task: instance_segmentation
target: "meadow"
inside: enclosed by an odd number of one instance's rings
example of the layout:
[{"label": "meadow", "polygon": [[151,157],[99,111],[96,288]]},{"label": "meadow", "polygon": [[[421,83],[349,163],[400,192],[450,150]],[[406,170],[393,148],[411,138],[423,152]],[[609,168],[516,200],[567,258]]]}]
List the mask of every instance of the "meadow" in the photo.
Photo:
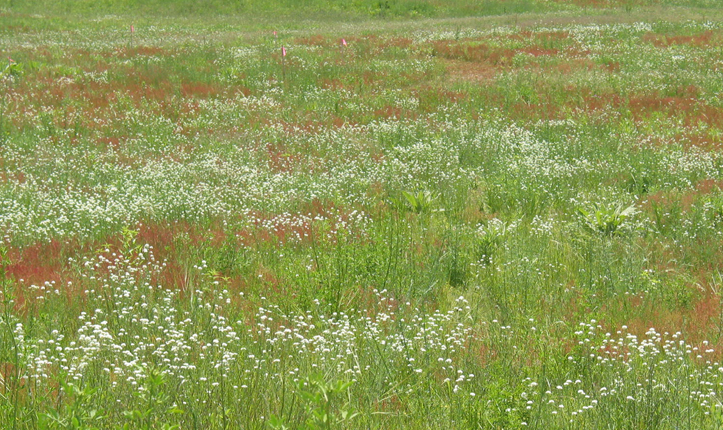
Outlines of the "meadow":
[{"label": "meadow", "polygon": [[592,1],[366,1],[304,0],[173,2],[0,0],[0,429],[717,429],[723,425],[723,13],[709,0]]}]

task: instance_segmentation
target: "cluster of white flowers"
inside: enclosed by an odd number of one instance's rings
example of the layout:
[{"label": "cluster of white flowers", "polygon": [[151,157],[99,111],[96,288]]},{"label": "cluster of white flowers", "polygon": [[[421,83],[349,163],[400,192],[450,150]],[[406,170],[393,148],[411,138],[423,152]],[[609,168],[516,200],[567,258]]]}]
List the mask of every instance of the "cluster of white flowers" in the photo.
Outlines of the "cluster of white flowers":
[{"label": "cluster of white flowers", "polygon": [[[578,345],[568,356],[569,365],[585,370],[578,374],[566,374],[564,381],[557,382],[548,376],[544,379],[526,378],[527,390],[521,394],[527,409],[554,416],[562,422],[591,419],[589,414],[600,414],[609,418],[609,414],[636,409],[642,411],[681,391],[691,404],[703,411],[722,406],[720,394],[723,384],[723,369],[720,364],[711,360],[714,351],[705,340],[700,346],[691,345],[684,340],[681,333],[660,333],[653,328],[649,329],[642,338],[630,333],[627,326],[623,326],[613,334],[605,331],[596,320],[586,323],[579,323],[579,330],[575,332]],[[693,406],[679,405],[684,408]]]}]

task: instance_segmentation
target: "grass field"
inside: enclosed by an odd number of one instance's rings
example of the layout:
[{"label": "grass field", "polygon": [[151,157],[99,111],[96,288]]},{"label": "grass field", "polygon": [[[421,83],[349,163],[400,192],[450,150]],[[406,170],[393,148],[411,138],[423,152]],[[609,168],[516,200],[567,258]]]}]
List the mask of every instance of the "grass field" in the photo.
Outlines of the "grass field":
[{"label": "grass field", "polygon": [[714,429],[723,427],[723,14],[713,1],[358,1],[308,0],[173,2],[0,0],[0,429],[439,429]]}]

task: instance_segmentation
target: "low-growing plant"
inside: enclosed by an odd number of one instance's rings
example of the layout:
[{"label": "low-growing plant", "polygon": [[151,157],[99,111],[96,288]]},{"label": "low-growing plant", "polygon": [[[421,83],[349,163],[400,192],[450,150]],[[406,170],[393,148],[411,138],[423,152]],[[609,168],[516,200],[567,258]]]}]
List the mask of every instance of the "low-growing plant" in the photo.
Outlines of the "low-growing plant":
[{"label": "low-growing plant", "polygon": [[[307,412],[307,417],[302,425],[294,428],[313,430],[328,430],[347,427],[351,420],[359,414],[350,405],[350,399],[349,390],[353,383],[352,381],[343,381],[327,382],[321,374],[316,373],[311,375],[297,385],[297,393]],[[290,429],[278,416],[272,416],[268,423],[271,428],[275,430]]]},{"label": "low-growing plant", "polygon": [[589,208],[576,208],[579,214],[583,223],[587,230],[607,236],[617,235],[623,233],[623,228],[637,212],[635,205],[625,207],[621,204],[612,207],[608,207],[601,205],[594,205]]},{"label": "low-growing plant", "polygon": [[167,422],[162,422],[166,419],[166,414],[181,414],[184,412],[179,408],[169,404],[170,395],[166,388],[166,383],[164,373],[157,368],[153,367],[147,369],[141,368],[138,369],[140,373],[145,375],[142,381],[141,389],[134,394],[137,399],[139,408],[128,411],[124,411],[123,415],[127,421],[123,426],[123,430],[141,429],[146,430],[157,428],[159,424],[163,430],[173,430],[180,427],[177,425],[172,425]]},{"label": "low-growing plant", "polygon": [[403,191],[401,193],[401,198],[392,197],[390,200],[396,209],[403,212],[412,212],[418,214],[426,214],[431,212],[435,206],[438,196],[427,190],[415,192]]},{"label": "low-growing plant", "polygon": [[8,62],[0,73],[0,77],[9,77],[15,79],[19,78],[23,75],[24,71],[24,67],[23,63],[19,63],[12,60],[12,59],[8,58]]},{"label": "low-growing plant", "polygon": [[45,426],[49,429],[82,430],[93,430],[101,428],[102,423],[105,418],[101,411],[94,409],[89,409],[89,405],[92,403],[93,396],[98,392],[97,388],[86,387],[82,388],[71,382],[67,382],[59,378],[59,382],[63,395],[67,400],[61,400],[65,405],[58,410],[53,409],[41,417],[41,427]]}]

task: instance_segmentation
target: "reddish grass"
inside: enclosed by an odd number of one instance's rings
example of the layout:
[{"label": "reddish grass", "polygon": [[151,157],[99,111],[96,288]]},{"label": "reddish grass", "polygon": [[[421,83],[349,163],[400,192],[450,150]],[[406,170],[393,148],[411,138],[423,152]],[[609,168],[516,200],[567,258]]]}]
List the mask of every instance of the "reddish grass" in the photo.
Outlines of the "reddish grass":
[{"label": "reddish grass", "polygon": [[451,60],[460,60],[478,63],[484,63],[493,66],[501,66],[508,65],[511,59],[517,52],[517,50],[505,48],[498,48],[482,43],[477,44],[459,43],[451,43],[447,41],[437,41],[432,43],[434,55],[441,58]]},{"label": "reddish grass", "polygon": [[325,89],[329,89],[337,91],[338,90],[353,90],[355,86],[350,82],[345,82],[338,78],[321,78],[317,83],[318,86]]},{"label": "reddish grass", "polygon": [[720,32],[714,32],[709,30],[699,34],[687,36],[685,35],[669,35],[650,33],[643,35],[642,40],[645,42],[651,43],[658,48],[665,48],[676,45],[683,45],[692,46],[700,48],[707,48],[719,44],[722,38]]},{"label": "reddish grass", "polygon": [[555,43],[560,43],[561,40],[569,39],[570,34],[566,31],[547,31],[535,32],[527,30],[520,31],[521,32],[507,36],[509,40],[529,41],[533,41]]},{"label": "reddish grass", "polygon": [[717,136],[713,136],[708,130],[696,129],[691,129],[687,132],[676,135],[675,141],[681,143],[684,147],[689,148],[696,147],[708,151],[719,151],[723,149],[723,139]]},{"label": "reddish grass", "polygon": [[121,145],[121,138],[119,137],[110,137],[104,136],[102,137],[98,137],[96,140],[97,142],[107,148],[110,148],[116,151],[120,149]]},{"label": "reddish grass", "polygon": [[[551,119],[565,119],[571,110],[580,114],[590,114],[611,109],[629,114],[635,122],[643,123],[657,117],[680,119],[682,125],[692,130],[699,129],[701,125],[705,125],[704,130],[710,129],[717,130],[723,129],[723,108],[709,105],[698,98],[700,90],[695,86],[678,87],[668,95],[657,92],[646,94],[633,94],[625,95],[611,92],[605,93],[596,92],[589,88],[567,85],[562,92],[559,88],[538,85],[535,95],[537,99],[536,103],[522,102],[509,106],[508,114],[515,119],[528,120]],[[688,146],[695,146],[714,149],[721,145],[720,139],[713,136],[706,130],[706,134],[692,133],[684,143]],[[582,67],[593,67],[590,63],[583,60],[578,63]],[[565,71],[570,62],[556,67]]]},{"label": "reddish grass", "polygon": [[500,70],[496,67],[490,65],[470,62],[459,60],[449,60],[444,63],[449,77],[453,80],[469,81],[478,83],[493,80],[494,78]]},{"label": "reddish grass", "polygon": [[[274,144],[270,143],[265,146],[264,150],[266,154],[268,168],[273,172],[292,172],[303,166],[305,168],[313,171],[314,167],[311,161],[311,155],[299,148],[289,148],[282,144]],[[298,129],[289,129],[298,132]]]},{"label": "reddish grass", "polygon": [[709,178],[700,181],[695,185],[694,189],[681,192],[675,191],[661,191],[645,196],[640,204],[644,212],[652,212],[654,206],[657,206],[668,209],[674,207],[679,208],[682,214],[690,211],[694,204],[707,195],[718,192],[723,189],[723,181]]},{"label": "reddish grass", "polygon": [[452,91],[427,85],[417,90],[413,90],[412,93],[419,101],[420,110],[427,112],[433,112],[441,105],[445,105],[451,103],[456,103],[465,99],[469,96],[465,93],[457,91]]},{"label": "reddish grass", "polygon": [[723,189],[723,180],[719,180],[708,178],[709,179],[704,179],[698,182],[695,187],[699,194],[704,195],[713,193],[718,192]]},{"label": "reddish grass", "polygon": [[180,92],[182,96],[188,98],[207,98],[216,96],[222,92],[222,88],[216,85],[210,85],[205,83],[197,82],[185,82],[181,84]]},{"label": "reddish grass", "polygon": [[[391,47],[406,49],[413,45],[413,40],[402,37],[382,37],[378,35],[372,34],[370,35],[346,37],[350,50],[353,50],[356,45],[363,48],[370,48],[365,53],[372,56],[377,55],[385,51]],[[334,41],[338,45],[339,41]]]},{"label": "reddish grass", "polygon": [[65,265],[68,254],[67,251],[68,246],[56,240],[45,243],[40,243],[21,249],[15,248],[11,248],[9,252],[9,258],[11,263],[6,268],[8,275],[13,277],[17,280],[23,279],[25,284],[33,284],[40,285],[47,281],[61,282],[61,274]]},{"label": "reddish grass", "polygon": [[84,279],[78,274],[68,270],[68,257],[82,255],[88,245],[72,241],[61,242],[56,240],[52,240],[48,242],[42,242],[21,248],[9,248],[9,263],[6,267],[7,275],[16,281],[15,298],[16,302],[15,309],[19,315],[27,315],[36,311],[35,303],[37,297],[45,294],[40,290],[27,288],[32,285],[41,287],[50,284],[49,290],[58,289],[69,303],[84,299],[83,287]]},{"label": "reddish grass", "polygon": [[380,109],[378,109],[373,112],[373,116],[376,118],[391,119],[416,119],[419,113],[408,109],[404,109],[397,106],[386,105]]},{"label": "reddish grass", "polygon": [[294,44],[310,46],[329,47],[340,44],[340,39],[336,40],[326,36],[320,34],[303,37],[299,37],[292,40]]},{"label": "reddish grass", "polygon": [[10,172],[4,171],[0,173],[0,182],[7,182],[12,180],[20,184],[22,184],[26,181],[26,177],[25,173],[21,172]]},{"label": "reddish grass", "polygon": [[555,66],[555,72],[559,74],[566,75],[583,70],[586,71],[592,71],[599,67],[595,62],[586,58],[577,58],[567,61],[563,62]]},{"label": "reddish grass", "polygon": [[[522,53],[535,57],[548,56],[559,56],[565,47],[569,54],[579,56],[583,54],[565,42],[570,37],[567,32],[525,32],[509,36],[509,39],[530,43],[525,46],[515,48],[497,47],[485,41],[490,37],[473,40],[455,41],[440,41],[432,42],[433,53],[438,57],[444,59],[449,73],[452,77],[475,81],[482,81],[492,78],[497,72],[510,68],[512,58],[516,55]],[[459,64],[459,62],[467,62],[474,63],[475,67],[469,67]]]}]

